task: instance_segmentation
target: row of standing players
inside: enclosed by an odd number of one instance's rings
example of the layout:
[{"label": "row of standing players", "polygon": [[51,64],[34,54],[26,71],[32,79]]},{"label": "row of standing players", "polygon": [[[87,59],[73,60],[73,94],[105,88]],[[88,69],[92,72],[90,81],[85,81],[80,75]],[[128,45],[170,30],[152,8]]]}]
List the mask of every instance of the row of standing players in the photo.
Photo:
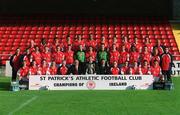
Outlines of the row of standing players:
[{"label": "row of standing players", "polygon": [[127,37],[123,37],[122,43],[119,43],[117,39],[115,38],[110,42],[103,37],[99,43],[91,37],[86,43],[82,40],[80,36],[74,41],[68,37],[66,42],[59,42],[59,39],[55,39],[53,44],[46,43],[44,38],[39,45],[36,45],[32,39],[30,45],[25,52],[21,53],[20,48],[17,49],[15,54],[11,56],[10,63],[13,69],[12,76],[12,80],[16,80],[17,72],[20,80],[28,80],[28,75],[44,75],[49,74],[53,75],[58,74],[62,75],[73,74],[79,75],[84,74],[111,74],[115,75],[122,74],[145,74],[143,75],[152,74],[157,81],[161,76],[161,72],[164,76],[164,79],[171,80],[170,74],[172,61],[172,57],[169,52],[169,48],[165,48],[161,43],[160,40],[157,40],[157,44],[154,46],[149,42],[149,38],[145,38],[145,42],[142,44],[139,43],[137,38],[135,38],[133,43],[129,43]]}]

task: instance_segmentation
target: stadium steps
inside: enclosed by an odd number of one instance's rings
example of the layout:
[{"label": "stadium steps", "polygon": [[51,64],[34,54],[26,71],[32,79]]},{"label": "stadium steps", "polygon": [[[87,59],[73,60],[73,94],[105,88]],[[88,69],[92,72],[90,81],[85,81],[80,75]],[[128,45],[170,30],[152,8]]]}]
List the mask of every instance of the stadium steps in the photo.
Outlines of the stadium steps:
[{"label": "stadium steps", "polygon": [[[180,52],[180,24],[176,22],[172,22],[174,23],[171,23],[173,30],[172,30],[175,37],[175,38],[177,45],[177,46]],[[180,55],[179,54],[174,57],[178,58],[176,59],[180,61]]]},{"label": "stadium steps", "polygon": [[180,24],[172,24],[173,29],[173,33],[175,37],[176,42],[177,42],[178,49],[180,50]]},{"label": "stadium steps", "polygon": [[18,46],[24,51],[32,38],[36,43],[40,43],[41,38],[46,38],[48,42],[52,43],[54,37],[65,39],[69,33],[72,38],[79,34],[82,34],[82,38],[87,39],[89,33],[93,34],[96,39],[101,39],[102,35],[109,39],[111,39],[116,36],[117,38],[121,40],[122,35],[128,36],[132,42],[136,36],[142,43],[144,37],[149,37],[152,44],[155,44],[156,39],[160,39],[163,44],[171,48],[171,52],[175,56],[175,60],[180,60],[180,57],[176,56],[176,55],[180,55],[177,45],[180,44],[177,38],[180,38],[180,37],[176,37],[176,41],[174,35],[176,36],[176,31],[173,35],[172,28],[169,22],[165,19],[161,20],[153,19],[145,19],[117,18],[108,19],[102,18],[94,18],[88,19],[84,18],[76,19],[68,19],[68,18],[57,20],[46,20],[42,18],[40,19],[36,19],[13,19],[15,20],[0,19],[0,60],[2,65],[5,65],[5,61],[9,59],[9,56],[13,54]]}]

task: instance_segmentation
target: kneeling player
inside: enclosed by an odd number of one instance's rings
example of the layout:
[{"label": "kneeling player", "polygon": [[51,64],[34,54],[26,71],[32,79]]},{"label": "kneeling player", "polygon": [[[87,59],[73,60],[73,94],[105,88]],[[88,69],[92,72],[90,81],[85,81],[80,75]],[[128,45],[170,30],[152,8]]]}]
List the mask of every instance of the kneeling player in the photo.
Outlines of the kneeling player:
[{"label": "kneeling player", "polygon": [[47,62],[44,60],[43,59],[42,66],[40,67],[38,67],[38,71],[37,72],[38,75],[45,75],[49,74],[49,70]]},{"label": "kneeling player", "polygon": [[150,69],[148,63],[148,61],[146,60],[144,60],[143,66],[140,67],[139,72],[140,75],[147,75],[151,74]]},{"label": "kneeling player", "polygon": [[128,74],[129,72],[128,73],[129,67],[129,62],[127,61],[126,60],[125,64],[121,69],[121,74],[124,75]]},{"label": "kneeling player", "polygon": [[58,71],[60,72],[57,72],[61,75],[67,75],[68,73],[68,69],[66,65],[66,61],[64,60],[63,59],[62,65],[59,69]]},{"label": "kneeling player", "polygon": [[25,61],[23,61],[23,67],[19,69],[18,74],[17,74],[19,78],[19,84],[28,84],[29,80],[29,76],[28,75],[29,69],[27,65],[27,62]]},{"label": "kneeling player", "polygon": [[29,69],[29,75],[37,75],[37,68],[36,61],[32,61],[32,64]]},{"label": "kneeling player", "polygon": [[151,66],[151,74],[153,75],[155,83],[156,81],[157,83],[160,79],[161,75],[161,66],[160,68],[159,64],[157,60],[155,60],[153,66]]},{"label": "kneeling player", "polygon": [[50,70],[50,75],[57,75],[57,71],[56,62],[54,61],[52,62],[49,72]]},{"label": "kneeling player", "polygon": [[114,75],[118,75],[120,73],[120,69],[117,67],[117,63],[116,60],[113,64],[113,67],[111,67],[111,74]]}]

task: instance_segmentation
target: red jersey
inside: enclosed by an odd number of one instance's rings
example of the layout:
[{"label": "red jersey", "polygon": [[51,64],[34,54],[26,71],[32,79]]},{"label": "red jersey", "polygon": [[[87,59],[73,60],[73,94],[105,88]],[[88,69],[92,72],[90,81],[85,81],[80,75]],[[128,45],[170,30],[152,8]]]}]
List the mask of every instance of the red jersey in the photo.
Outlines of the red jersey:
[{"label": "red jersey", "polygon": [[137,52],[132,52],[130,53],[129,62],[131,63],[138,62],[139,57],[139,53]]},{"label": "red jersey", "polygon": [[94,62],[95,60],[96,62],[96,52],[87,52],[86,55],[86,60],[89,61],[89,57],[92,57]]},{"label": "red jersey", "polygon": [[29,69],[29,74],[32,75],[37,75],[37,67],[35,67],[31,66]]},{"label": "red jersey", "polygon": [[155,65],[154,64],[154,61],[157,60],[159,64],[160,62],[160,58],[157,54],[156,56],[152,56],[151,61],[151,66]]},{"label": "red jersey", "polygon": [[66,65],[67,64],[73,64],[74,62],[74,51],[69,51],[65,52]]},{"label": "red jersey", "polygon": [[119,64],[124,64],[127,60],[128,62],[129,53],[127,52],[120,52],[119,60]]},{"label": "red jersey", "polygon": [[131,44],[127,42],[125,43],[124,44],[124,45],[127,51],[130,51],[131,45]]},{"label": "red jersey", "polygon": [[139,69],[141,68],[137,67],[133,67],[132,70],[134,75],[135,73],[135,75],[139,74]]},{"label": "red jersey", "polygon": [[51,53],[49,52],[45,52],[43,53],[42,54],[42,58],[44,61],[45,59],[47,63],[51,62]]},{"label": "red jersey", "polygon": [[139,69],[139,73],[143,75],[147,75],[150,74],[149,67],[142,67]]},{"label": "red jersey", "polygon": [[128,74],[129,67],[124,66],[124,67],[121,68],[121,74]]},{"label": "red jersey", "polygon": [[99,50],[101,48],[101,44],[104,44],[105,48],[108,48],[108,44],[109,46],[108,41],[102,41],[104,42],[100,41],[99,42],[97,41],[98,44],[97,45]]},{"label": "red jersey", "polygon": [[29,48],[30,52],[31,53],[35,51],[35,48],[33,47],[31,47]]},{"label": "red jersey", "polygon": [[26,66],[21,68],[20,68],[18,73],[20,77],[27,77],[29,72],[29,68]]},{"label": "red jersey", "polygon": [[136,48],[137,51],[140,52],[142,48],[142,44],[136,43],[138,44],[133,44]]},{"label": "red jersey", "polygon": [[149,65],[151,58],[151,53],[147,52],[142,52],[141,57],[141,62],[142,64],[145,59],[148,63]]},{"label": "red jersey", "polygon": [[94,48],[95,50],[96,48],[96,46],[97,44],[95,40],[89,40],[88,42],[87,40],[87,44],[86,42],[87,47],[91,47],[90,46]]},{"label": "red jersey", "polygon": [[33,60],[35,60],[37,64],[37,65],[41,65],[42,57],[41,53],[39,52],[33,52],[32,54]]},{"label": "red jersey", "polygon": [[56,43],[52,44],[51,51],[52,53],[56,52],[57,46],[61,46],[60,47],[62,50],[63,46],[62,44],[54,44]]},{"label": "red jersey", "polygon": [[117,63],[119,60],[119,52],[117,51],[111,51],[110,54],[110,64],[112,64],[116,61]]},{"label": "red jersey", "polygon": [[60,66],[60,74],[63,75],[67,75],[68,69],[66,66],[62,66],[61,68]]},{"label": "red jersey", "polygon": [[115,43],[116,48],[119,49],[120,45],[120,43],[119,42],[115,42],[114,44],[114,42],[110,40],[109,43],[109,47],[112,48],[112,47]]},{"label": "red jersey", "polygon": [[151,74],[155,77],[160,77],[161,69],[162,68],[158,65],[159,66],[151,66]]},{"label": "red jersey", "polygon": [[133,75],[137,74],[136,73],[135,69],[131,67],[130,67],[128,71],[128,74]]},{"label": "red jersey", "polygon": [[150,43],[144,45],[147,46],[149,52],[152,52],[153,48],[152,44]]},{"label": "red jersey", "polygon": [[165,70],[166,71],[171,69],[172,58],[171,54],[167,53],[163,53],[165,54],[162,54],[161,59],[161,66],[162,70]]},{"label": "red jersey", "polygon": [[38,72],[37,73],[41,75],[46,75],[48,71],[49,71],[47,66],[45,67],[40,67],[38,68]]},{"label": "red jersey", "polygon": [[120,70],[119,69],[118,67],[112,67],[111,70],[111,74],[114,75],[118,75]]},{"label": "red jersey", "polygon": [[68,45],[72,45],[73,43],[73,41],[71,39],[69,42],[66,40],[65,39],[62,43],[64,44],[62,44],[64,48],[64,50],[67,50],[68,49]]},{"label": "red jersey", "polygon": [[40,44],[39,47],[40,51],[42,52],[46,51],[45,50],[46,45],[48,47],[50,47],[50,44],[49,43],[44,45],[42,44]]},{"label": "red jersey", "polygon": [[64,53],[62,52],[55,52],[53,55],[53,59],[55,60],[56,64],[61,64],[63,60],[64,56]]},{"label": "red jersey", "polygon": [[50,75],[57,75],[57,67],[50,67],[50,71],[49,69],[50,72]]},{"label": "red jersey", "polygon": [[26,55],[23,57],[23,61],[26,61],[26,65],[29,66],[30,66],[30,61],[31,55]]},{"label": "red jersey", "polygon": [[77,40],[75,41],[74,42],[74,49],[77,51],[78,50],[80,45],[82,45],[83,49],[85,48],[85,43],[82,39],[81,41]]}]

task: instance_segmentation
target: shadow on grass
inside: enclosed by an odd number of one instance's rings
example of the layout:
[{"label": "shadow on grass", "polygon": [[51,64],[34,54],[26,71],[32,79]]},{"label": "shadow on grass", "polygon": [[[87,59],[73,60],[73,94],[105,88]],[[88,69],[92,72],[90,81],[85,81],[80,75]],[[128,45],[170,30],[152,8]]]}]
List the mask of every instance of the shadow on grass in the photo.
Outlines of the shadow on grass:
[{"label": "shadow on grass", "polygon": [[0,91],[9,91],[10,89],[10,82],[4,82],[0,81]]}]

